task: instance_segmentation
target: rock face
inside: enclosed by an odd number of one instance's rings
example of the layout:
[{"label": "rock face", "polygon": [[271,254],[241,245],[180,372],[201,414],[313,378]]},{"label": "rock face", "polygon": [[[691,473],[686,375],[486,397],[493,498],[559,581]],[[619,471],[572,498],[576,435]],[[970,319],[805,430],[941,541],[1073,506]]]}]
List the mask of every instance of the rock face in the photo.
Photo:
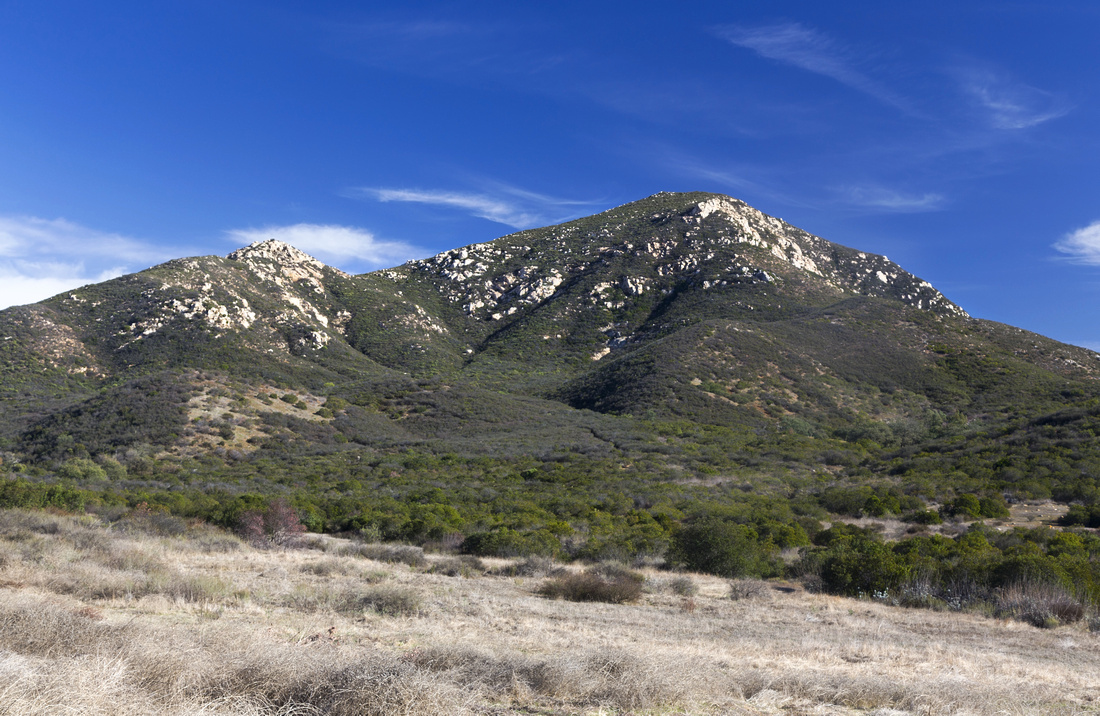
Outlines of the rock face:
[{"label": "rock face", "polygon": [[690,288],[719,289],[748,283],[771,283],[775,274],[817,284],[835,298],[850,294],[892,298],[918,308],[965,317],[965,312],[930,285],[882,256],[852,250],[808,233],[731,198],[717,195],[662,194],[596,216],[550,228],[522,232],[491,242],[467,246],[407,264],[392,276],[429,275],[445,298],[462,306],[466,315],[476,320],[498,321],[516,313],[516,306],[540,304],[560,294],[583,277],[599,277],[586,288],[591,303],[609,308],[624,308],[630,300],[652,290],[665,295]]},{"label": "rock face", "polygon": [[288,244],[274,239],[259,241],[230,253],[226,258],[244,263],[255,273],[263,279],[285,286],[300,281],[305,281],[313,285],[318,292],[323,293],[324,289],[323,284],[325,270],[347,277],[345,273],[327,266],[316,259]]}]

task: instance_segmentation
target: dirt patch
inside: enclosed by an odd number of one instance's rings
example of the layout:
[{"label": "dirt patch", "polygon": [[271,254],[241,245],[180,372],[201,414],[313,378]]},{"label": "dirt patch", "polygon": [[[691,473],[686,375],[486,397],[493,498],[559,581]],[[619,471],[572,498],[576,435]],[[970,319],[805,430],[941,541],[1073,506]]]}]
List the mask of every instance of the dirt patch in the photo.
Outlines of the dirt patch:
[{"label": "dirt patch", "polygon": [[1061,529],[1057,524],[1058,519],[1068,511],[1068,506],[1048,501],[1034,501],[1023,503],[1018,503],[1010,506],[1010,517],[1000,522],[997,527],[1001,529],[1011,529],[1015,527],[1034,528],[1046,527],[1056,529]]}]

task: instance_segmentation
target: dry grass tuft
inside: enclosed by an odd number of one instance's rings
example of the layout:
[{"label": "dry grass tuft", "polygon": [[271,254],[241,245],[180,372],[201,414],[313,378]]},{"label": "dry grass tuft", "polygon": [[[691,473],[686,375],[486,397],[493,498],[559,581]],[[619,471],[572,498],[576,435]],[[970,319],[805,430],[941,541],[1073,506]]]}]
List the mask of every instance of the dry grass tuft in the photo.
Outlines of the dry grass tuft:
[{"label": "dry grass tuft", "polygon": [[531,556],[522,560],[505,565],[495,570],[496,574],[512,577],[523,577],[538,578],[550,576],[560,576],[565,571],[550,558],[539,556]]},{"label": "dry grass tuft", "polygon": [[52,603],[17,598],[0,606],[0,644],[5,649],[24,656],[47,657],[79,655],[94,653],[106,644],[116,648],[127,638],[128,628],[105,624],[99,621],[94,613],[81,608],[67,609]]},{"label": "dry grass tuft", "polygon": [[422,605],[422,600],[419,594],[413,590],[405,587],[395,586],[381,586],[367,590],[361,594],[355,602],[356,608],[372,610],[384,616],[416,616],[420,612]]},{"label": "dry grass tuft", "polygon": [[995,598],[994,611],[997,616],[1015,618],[1038,627],[1054,628],[1063,624],[1072,624],[1085,619],[1089,611],[1085,602],[1072,594],[1062,586],[1043,582],[1032,582],[1022,581],[1011,585],[999,591]]},{"label": "dry grass tuft", "polygon": [[405,545],[351,543],[344,545],[340,548],[339,554],[359,556],[376,561],[391,563],[402,563],[415,568],[424,567],[427,563],[427,559],[422,548]]},{"label": "dry grass tuft", "polygon": [[729,598],[733,600],[765,599],[772,596],[772,586],[763,580],[747,578],[742,578],[729,581]]},{"label": "dry grass tuft", "polygon": [[636,601],[642,597],[644,579],[627,574],[619,574],[609,577],[603,576],[595,571],[588,571],[579,573],[569,573],[546,582],[539,589],[539,593],[551,599],[564,599],[575,602],[600,602],[620,604]]},{"label": "dry grass tuft", "polygon": [[[393,655],[373,650],[349,660],[332,651],[311,652],[285,645],[248,643],[248,638],[214,638],[201,643],[170,643],[157,634],[130,626],[110,626],[56,605],[45,605],[24,600],[0,604],[0,673],[9,678],[0,688],[0,714],[101,713],[186,713],[209,712],[273,714],[409,714],[414,716],[445,713],[466,714],[470,696]],[[97,708],[73,709],[72,704],[98,702]],[[53,659],[48,670],[41,658]]]},{"label": "dry grass tuft", "polygon": [[690,682],[670,676],[667,669],[624,652],[613,650],[591,652],[575,657],[542,659],[511,653],[503,657],[463,647],[417,649],[405,655],[407,661],[425,670],[445,673],[459,684],[487,692],[497,698],[508,698],[522,705],[531,703],[542,697],[570,703],[635,710],[650,710],[682,702]]},{"label": "dry grass tuft", "polygon": [[688,576],[682,575],[669,580],[668,587],[673,594],[684,597],[693,597],[699,593],[698,585]]},{"label": "dry grass tuft", "polygon": [[430,573],[453,577],[462,577],[469,578],[486,573],[487,567],[479,557],[468,555],[464,555],[460,557],[448,557],[434,561],[427,570]]}]

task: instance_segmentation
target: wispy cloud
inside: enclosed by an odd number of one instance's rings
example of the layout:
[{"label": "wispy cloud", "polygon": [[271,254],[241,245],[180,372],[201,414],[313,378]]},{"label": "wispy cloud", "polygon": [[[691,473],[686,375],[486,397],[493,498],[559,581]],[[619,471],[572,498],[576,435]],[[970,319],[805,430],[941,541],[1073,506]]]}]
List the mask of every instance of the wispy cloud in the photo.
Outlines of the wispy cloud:
[{"label": "wispy cloud", "polygon": [[419,203],[460,209],[475,216],[516,228],[525,228],[536,225],[539,221],[539,215],[526,210],[516,203],[482,195],[443,191],[399,189],[377,189],[365,191],[373,194],[379,202],[404,202]]},{"label": "wispy cloud", "polygon": [[1087,226],[1071,232],[1054,244],[1054,248],[1058,251],[1066,254],[1068,259],[1076,263],[1088,265],[1100,265],[1100,219]]},{"label": "wispy cloud", "polygon": [[1029,128],[1063,116],[1074,109],[1066,99],[1057,95],[1013,80],[1004,74],[987,69],[967,68],[956,70],[955,74],[963,91],[980,110],[985,113],[990,124],[997,129],[1016,130]]},{"label": "wispy cloud", "polygon": [[444,190],[400,189],[390,188],[359,188],[350,193],[354,196],[367,196],[381,202],[403,202],[423,204],[459,210],[471,215],[518,229],[528,228],[570,218],[572,214],[563,217],[559,215],[564,207],[591,206],[599,202],[562,199],[524,190],[519,188],[497,184],[493,193],[475,193]]},{"label": "wispy cloud", "polygon": [[734,45],[752,50],[764,57],[830,78],[851,88],[869,95],[884,103],[909,112],[909,103],[889,88],[859,69],[852,52],[821,32],[797,23],[786,23],[760,27],[746,27],[734,25],[719,26],[713,30],[717,35]]},{"label": "wispy cloud", "polygon": [[141,262],[164,257],[164,252],[150,243],[117,234],[99,231],[62,219],[47,219],[17,215],[13,216],[0,216],[0,257],[21,257],[29,255],[45,255],[114,257],[125,262]]},{"label": "wispy cloud", "polygon": [[238,229],[225,232],[228,238],[240,244],[247,244],[268,239],[275,239],[291,245],[314,256],[327,263],[341,265],[349,262],[360,264],[369,269],[383,268],[396,265],[426,253],[409,243],[380,240],[368,231],[356,227],[300,223],[286,226],[269,226],[258,229]]},{"label": "wispy cloud", "polygon": [[95,230],[64,219],[47,219],[18,215],[0,217],[0,308],[36,302],[79,286],[110,279],[172,257],[171,252],[147,242],[117,234]]},{"label": "wispy cloud", "polygon": [[943,195],[936,193],[908,194],[876,185],[844,186],[839,192],[842,200],[851,205],[859,207],[893,213],[914,213],[941,210],[948,202]]}]

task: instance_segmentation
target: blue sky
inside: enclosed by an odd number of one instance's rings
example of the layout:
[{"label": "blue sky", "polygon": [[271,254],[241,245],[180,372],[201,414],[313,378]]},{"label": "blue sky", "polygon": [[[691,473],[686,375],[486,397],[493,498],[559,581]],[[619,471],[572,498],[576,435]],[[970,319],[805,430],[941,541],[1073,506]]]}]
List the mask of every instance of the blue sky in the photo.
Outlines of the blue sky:
[{"label": "blue sky", "polygon": [[1075,2],[646,2],[268,2],[0,0],[0,306],[23,303],[183,255],[222,254],[258,238],[279,237],[336,266],[359,273],[531,227],[587,215],[664,190],[725,192],[829,240],[888,255],[974,314],[1100,350],[1100,2]]}]

